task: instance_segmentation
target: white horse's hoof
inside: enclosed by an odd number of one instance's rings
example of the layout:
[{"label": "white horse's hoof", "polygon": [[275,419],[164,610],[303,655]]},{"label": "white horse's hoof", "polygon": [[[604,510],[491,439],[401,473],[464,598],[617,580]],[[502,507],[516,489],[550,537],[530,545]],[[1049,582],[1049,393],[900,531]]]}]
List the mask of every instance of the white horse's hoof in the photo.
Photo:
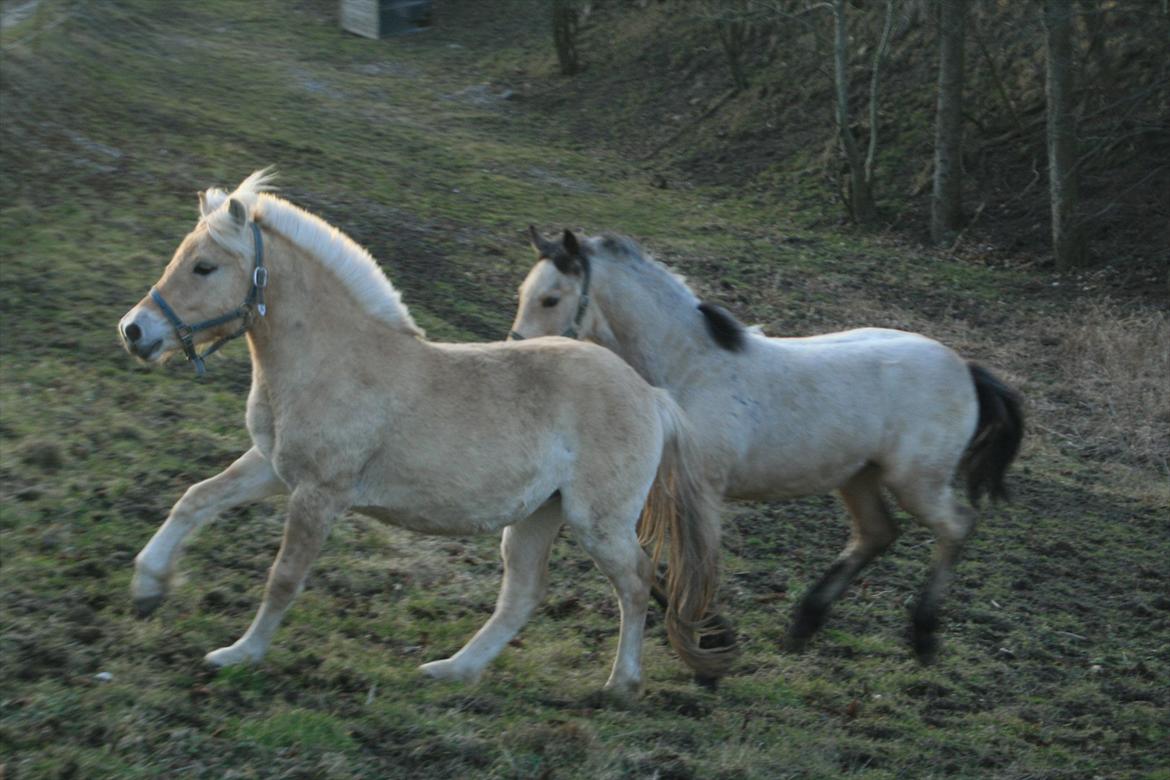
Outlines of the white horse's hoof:
[{"label": "white horse's hoof", "polygon": [[140,618],[145,618],[154,612],[163,601],[166,595],[165,579],[143,571],[136,571],[132,579],[131,590],[135,613]]},{"label": "white horse's hoof", "polygon": [[204,658],[204,663],[210,667],[217,669],[244,664],[249,664],[257,662],[260,658],[243,648],[236,645],[218,649],[207,654]]},{"label": "white horse's hoof", "polygon": [[462,669],[452,659],[444,659],[427,663],[418,667],[419,671],[424,675],[432,679],[456,681],[467,683],[476,683],[480,674],[474,670]]},{"label": "white horse's hoof", "polygon": [[642,695],[644,687],[642,682],[638,680],[618,681],[610,680],[605,685],[601,692],[603,696],[624,703],[629,703],[637,700]]}]

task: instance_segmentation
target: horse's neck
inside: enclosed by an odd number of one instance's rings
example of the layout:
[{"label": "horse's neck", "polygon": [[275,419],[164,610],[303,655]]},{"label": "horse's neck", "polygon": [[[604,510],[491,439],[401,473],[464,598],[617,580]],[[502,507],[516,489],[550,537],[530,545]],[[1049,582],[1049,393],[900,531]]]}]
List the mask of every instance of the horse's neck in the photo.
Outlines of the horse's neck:
[{"label": "horse's neck", "polygon": [[415,340],[371,315],[335,274],[319,260],[280,236],[266,234],[266,263],[269,268],[269,282],[265,294],[266,316],[256,319],[248,334],[251,354],[255,366],[254,381],[261,379],[271,390],[278,387],[293,392],[330,377],[323,367],[368,360],[370,342],[376,341],[378,355],[392,359],[396,346]]},{"label": "horse's neck", "polygon": [[639,283],[644,281],[628,271],[610,267],[602,270],[594,297],[597,302],[602,322],[595,335],[595,340],[618,354],[651,384],[669,389],[678,389],[692,382],[694,373],[709,356],[711,344],[705,333],[689,291],[667,290],[647,290]]}]

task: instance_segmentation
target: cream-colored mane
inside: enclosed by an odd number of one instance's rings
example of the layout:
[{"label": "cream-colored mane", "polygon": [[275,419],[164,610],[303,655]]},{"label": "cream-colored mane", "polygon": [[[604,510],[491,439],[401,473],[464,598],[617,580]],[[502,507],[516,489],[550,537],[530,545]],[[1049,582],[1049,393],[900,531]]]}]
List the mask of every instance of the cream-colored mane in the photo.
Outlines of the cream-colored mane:
[{"label": "cream-colored mane", "polygon": [[342,232],[318,217],[271,193],[274,173],[270,168],[252,173],[230,194],[219,188],[210,188],[202,195],[203,220],[214,240],[226,249],[249,255],[252,251],[250,234],[231,229],[227,205],[229,198],[241,201],[250,216],[319,260],[334,273],[369,314],[398,328],[423,336],[423,332],[415,323],[397,291],[370,253]]}]

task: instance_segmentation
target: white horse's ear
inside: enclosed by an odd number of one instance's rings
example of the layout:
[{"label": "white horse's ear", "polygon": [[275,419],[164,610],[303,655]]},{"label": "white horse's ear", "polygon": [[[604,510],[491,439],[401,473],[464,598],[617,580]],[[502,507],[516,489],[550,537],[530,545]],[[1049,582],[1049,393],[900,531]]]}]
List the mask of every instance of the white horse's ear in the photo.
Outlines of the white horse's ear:
[{"label": "white horse's ear", "polygon": [[240,227],[246,226],[247,218],[247,214],[246,209],[240,201],[232,197],[229,201],[229,214],[236,225]]},{"label": "white horse's ear", "polygon": [[565,250],[570,256],[576,256],[580,255],[580,246],[574,233],[570,229],[564,229],[562,242]]},{"label": "white horse's ear", "polygon": [[555,256],[557,252],[557,248],[554,243],[545,239],[533,225],[529,225],[528,229],[530,242],[537,254],[538,258],[551,258]]},{"label": "white horse's ear", "polygon": [[204,218],[208,216],[208,208],[206,195],[205,191],[201,190],[197,193],[198,197],[200,214]]}]

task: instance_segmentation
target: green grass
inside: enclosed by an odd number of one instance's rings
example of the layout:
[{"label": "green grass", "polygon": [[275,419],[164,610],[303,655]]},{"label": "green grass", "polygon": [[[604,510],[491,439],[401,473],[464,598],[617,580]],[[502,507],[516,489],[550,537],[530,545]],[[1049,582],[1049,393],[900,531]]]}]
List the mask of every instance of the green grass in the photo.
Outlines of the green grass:
[{"label": "green grass", "polygon": [[[615,92],[613,116],[573,114],[572,89],[607,77],[603,64],[571,84],[558,77],[536,0],[445,4],[437,29],[406,39],[370,42],[338,32],[332,2],[95,3],[42,0],[38,14],[0,36],[4,49],[0,201],[0,757],[6,777],[533,777],[1154,777],[1166,765],[1169,628],[1163,587],[1168,543],[1161,478],[1144,471],[1117,481],[1051,433],[1076,406],[1062,400],[1061,370],[1031,337],[1052,327],[1059,302],[1022,292],[1026,273],[940,258],[890,238],[816,226],[833,208],[813,186],[777,187],[775,197],[711,186],[653,187],[647,167],[576,123],[606,124],[633,99]],[[569,537],[555,545],[547,605],[476,686],[422,683],[414,667],[454,652],[490,613],[499,582],[497,539],[428,540],[353,516],[340,522],[264,663],[214,675],[200,668],[202,654],[237,639],[252,616],[281,533],[281,501],[229,513],[189,546],[171,597],[149,621],[132,618],[128,595],[132,559],[187,486],[220,470],[249,445],[242,421],[250,368],[239,344],[215,356],[202,383],[181,363],[154,371],[135,365],[118,346],[113,326],[153,282],[195,216],[197,188],[227,185],[270,163],[279,166],[286,195],[347,231],[373,251],[433,339],[498,339],[512,320],[512,294],[532,261],[522,230],[530,223],[628,232],[690,276],[696,286],[772,332],[803,333],[863,324],[913,325],[958,346],[1022,382],[1040,422],[1013,477],[1019,502],[987,513],[958,574],[939,665],[922,669],[905,648],[905,604],[924,578],[930,536],[915,527],[843,599],[807,655],[787,656],[777,650],[791,606],[839,550],[849,533],[838,504],[825,498],[729,509],[723,597],[743,637],[742,662],[716,693],[696,687],[666,646],[658,615],[652,616],[645,651],[647,695],[624,706],[597,696],[616,648],[616,605],[607,585]],[[634,44],[645,31],[634,24],[613,45]]]}]

